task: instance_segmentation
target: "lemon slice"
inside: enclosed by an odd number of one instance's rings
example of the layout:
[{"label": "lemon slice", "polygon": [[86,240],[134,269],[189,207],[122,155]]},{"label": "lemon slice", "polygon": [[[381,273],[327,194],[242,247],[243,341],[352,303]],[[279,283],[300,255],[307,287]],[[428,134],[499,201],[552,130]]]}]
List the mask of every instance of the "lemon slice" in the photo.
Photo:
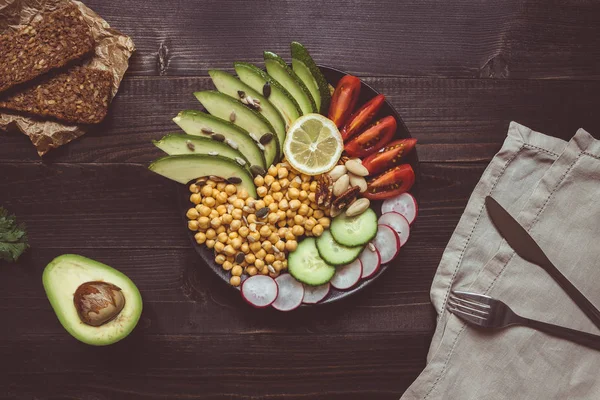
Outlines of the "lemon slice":
[{"label": "lemon slice", "polygon": [[330,171],[337,163],[343,151],[343,141],[341,135],[336,126],[331,120],[319,114],[311,113],[303,116],[296,120],[288,130],[284,144],[284,153],[288,162],[296,169],[302,173],[309,175],[317,175]]}]

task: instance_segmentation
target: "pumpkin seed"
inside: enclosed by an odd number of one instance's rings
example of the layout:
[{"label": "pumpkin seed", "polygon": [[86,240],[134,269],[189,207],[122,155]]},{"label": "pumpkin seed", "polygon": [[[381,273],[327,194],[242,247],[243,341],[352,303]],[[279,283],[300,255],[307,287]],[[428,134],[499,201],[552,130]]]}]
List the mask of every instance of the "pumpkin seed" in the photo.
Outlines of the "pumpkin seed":
[{"label": "pumpkin seed", "polygon": [[271,92],[271,86],[269,82],[266,82],[263,87],[262,90],[263,95],[266,99],[267,98],[270,96]]},{"label": "pumpkin seed", "polygon": [[234,123],[236,119],[236,115],[235,111],[232,111],[230,114],[229,118],[230,122]]},{"label": "pumpkin seed", "polygon": [[256,211],[256,214],[257,218],[263,219],[264,218],[267,216],[270,210],[269,207],[264,207]]},{"label": "pumpkin seed", "polygon": [[267,267],[269,271],[270,272],[274,274],[276,273],[276,272],[275,268],[271,265],[269,265],[271,264],[267,265]]},{"label": "pumpkin seed", "polygon": [[240,264],[244,262],[245,258],[245,253],[241,252],[238,252],[235,258],[235,262],[238,264]]},{"label": "pumpkin seed", "polygon": [[227,139],[226,138],[225,143],[234,149],[237,150],[239,146],[238,147],[237,143],[229,139]]},{"label": "pumpkin seed", "polygon": [[256,142],[257,142],[258,144],[259,140],[255,133],[251,132],[249,132],[249,136]]},{"label": "pumpkin seed", "polygon": [[235,160],[239,165],[244,166],[246,165],[246,161],[243,159],[239,157],[236,157]]},{"label": "pumpkin seed", "polygon": [[220,182],[224,182],[225,180],[224,178],[217,176],[212,175],[208,177],[209,179],[214,181],[215,182],[219,183]]},{"label": "pumpkin seed", "polygon": [[246,97],[246,95],[244,91],[240,90],[237,91],[239,97],[242,99]]},{"label": "pumpkin seed", "polygon": [[224,142],[225,138],[224,135],[216,133],[211,135],[211,139],[212,139],[219,142]]},{"label": "pumpkin seed", "polygon": [[375,252],[376,250],[376,248],[372,242],[369,242],[368,245],[368,247],[371,252]]},{"label": "pumpkin seed", "polygon": [[195,149],[195,147],[194,143],[193,143],[189,140],[187,140],[186,143],[187,148],[192,151],[196,150]]},{"label": "pumpkin seed", "polygon": [[259,141],[261,145],[266,145],[271,142],[273,138],[273,134],[268,132],[261,137]]},{"label": "pumpkin seed", "polygon": [[205,134],[212,134],[213,132],[214,131],[210,128],[205,127],[201,128],[201,132]]},{"label": "pumpkin seed", "polygon": [[262,167],[258,165],[252,165],[250,168],[251,173],[255,176],[261,175],[265,175],[266,174],[266,170]]},{"label": "pumpkin seed", "polygon": [[257,143],[258,148],[262,151],[265,151],[265,147],[260,143]]},{"label": "pumpkin seed", "polygon": [[238,184],[242,183],[242,179],[238,177],[234,176],[230,177],[226,180],[231,184]]}]

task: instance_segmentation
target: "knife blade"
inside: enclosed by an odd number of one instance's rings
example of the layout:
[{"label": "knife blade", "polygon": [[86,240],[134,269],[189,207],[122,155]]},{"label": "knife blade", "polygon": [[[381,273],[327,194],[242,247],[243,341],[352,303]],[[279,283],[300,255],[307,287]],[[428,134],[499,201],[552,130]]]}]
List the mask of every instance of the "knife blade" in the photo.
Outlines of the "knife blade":
[{"label": "knife blade", "polygon": [[524,259],[543,268],[559,285],[565,292],[596,326],[600,329],[600,312],[583,293],[572,284],[558,269],[549,259],[538,244],[520,224],[494,199],[490,196],[485,197],[485,204],[491,220],[501,235],[519,256]]}]

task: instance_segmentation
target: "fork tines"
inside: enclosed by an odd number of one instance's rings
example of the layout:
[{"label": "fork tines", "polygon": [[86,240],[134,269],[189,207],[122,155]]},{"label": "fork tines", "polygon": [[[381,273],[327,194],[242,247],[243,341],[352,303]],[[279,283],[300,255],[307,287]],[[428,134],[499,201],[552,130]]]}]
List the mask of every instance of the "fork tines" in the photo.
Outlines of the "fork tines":
[{"label": "fork tines", "polygon": [[487,296],[472,293],[456,291],[451,291],[447,305],[448,310],[460,318],[478,325],[484,325],[489,316],[491,309],[489,302],[490,298]]}]

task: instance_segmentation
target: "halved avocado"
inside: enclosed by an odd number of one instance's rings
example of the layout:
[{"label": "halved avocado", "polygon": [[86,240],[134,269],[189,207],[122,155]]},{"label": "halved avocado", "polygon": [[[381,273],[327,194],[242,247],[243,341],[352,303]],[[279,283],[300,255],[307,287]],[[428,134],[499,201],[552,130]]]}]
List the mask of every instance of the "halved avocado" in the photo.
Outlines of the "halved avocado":
[{"label": "halved avocado", "polygon": [[217,141],[208,137],[195,136],[184,134],[169,134],[157,141],[153,141],[154,145],[169,155],[195,154],[220,155],[234,160],[238,158],[246,161],[244,166],[249,172],[250,164],[246,157],[240,152],[224,142]]},{"label": "halved avocado", "polygon": [[234,68],[241,81],[253,88],[254,90],[262,92],[263,88],[267,83],[270,85],[271,93],[268,97],[269,101],[278,109],[286,124],[286,130],[297,119],[303,114],[298,104],[291,94],[278,82],[261,69],[251,64],[243,62],[234,62]]},{"label": "halved avocado", "polygon": [[[211,115],[223,119],[228,119],[236,125],[253,134],[259,139],[268,132],[272,134],[276,131],[266,118],[257,112],[249,108],[239,101],[225,94],[215,91],[203,91],[193,93]],[[273,135],[273,140],[264,146],[265,158],[268,166],[270,166],[279,160],[279,151],[280,147],[277,135]]]},{"label": "halved avocado", "polygon": [[277,109],[261,94],[229,73],[218,70],[210,70],[209,73],[215,86],[218,91],[236,99],[243,101],[242,95],[251,97],[260,101],[260,107],[257,111],[265,117],[272,125],[278,137],[280,146],[280,155],[283,151],[283,145],[286,133],[286,127],[285,122]]},{"label": "halved avocado", "polygon": [[213,132],[221,135],[238,145],[238,149],[248,160],[251,165],[257,165],[263,168],[267,167],[264,153],[250,136],[248,132],[228,121],[218,118],[207,113],[194,110],[183,110],[172,120],[178,125],[189,135],[204,137],[212,137],[212,133],[203,133],[206,132]]},{"label": "halved avocado", "polygon": [[112,344],[126,337],[135,327],[140,317],[142,310],[142,299],[139,291],[134,283],[125,275],[119,271],[109,266],[82,256],[71,254],[65,254],[56,258],[47,265],[43,273],[43,285],[47,296],[62,326],[74,337],[82,342],[92,345],[99,346]]},{"label": "halved avocado", "polygon": [[318,109],[314,100],[310,92],[306,86],[302,81],[280,56],[274,53],[266,51],[264,55],[265,64],[268,74],[280,83],[296,100],[300,106],[304,114],[313,113],[317,113]]},{"label": "halved avocado", "polygon": [[150,170],[158,174],[180,183],[186,184],[194,179],[206,176],[217,176],[225,179],[232,180],[231,178],[239,178],[242,183],[236,184],[239,188],[243,188],[247,190],[251,197],[257,198],[256,189],[251,174],[237,162],[231,159],[219,155],[215,156],[200,154],[192,154],[188,155],[178,155],[168,156],[155,160],[149,167]]},{"label": "halved avocado", "polygon": [[311,93],[319,110],[322,115],[327,115],[328,113],[331,97],[329,89],[329,85],[326,79],[320,69],[316,64],[305,47],[298,42],[292,42],[290,46],[292,58],[292,69],[305,84]]}]

